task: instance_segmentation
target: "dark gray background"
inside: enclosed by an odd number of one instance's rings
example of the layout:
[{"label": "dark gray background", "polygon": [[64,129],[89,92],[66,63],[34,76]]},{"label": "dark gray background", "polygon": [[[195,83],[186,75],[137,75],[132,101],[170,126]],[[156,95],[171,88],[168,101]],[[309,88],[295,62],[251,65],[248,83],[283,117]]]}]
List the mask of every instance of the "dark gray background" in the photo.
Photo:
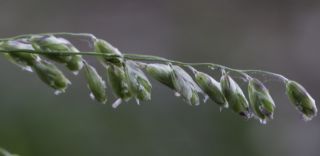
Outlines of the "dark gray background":
[{"label": "dark gray background", "polygon": [[[261,125],[255,120],[245,121],[230,111],[219,112],[218,107],[211,102],[195,107],[190,107],[179,99],[168,89],[154,81],[152,101],[138,106],[133,102],[122,105],[115,111],[109,104],[103,105],[90,100],[85,82],[81,76],[76,77],[69,73],[67,74],[73,83],[65,94],[57,96],[33,74],[23,72],[0,56],[1,75],[0,80],[0,146],[23,156],[59,156],[144,155],[148,156],[181,155],[187,156],[206,155],[250,155],[263,156],[278,155],[299,156],[303,155],[317,156],[320,150],[319,117],[308,123],[301,120],[300,114],[292,107],[284,93],[283,85],[277,82],[267,83],[277,105],[275,119],[266,125]],[[110,42],[122,51],[156,55],[188,62],[212,62],[242,69],[262,69],[283,74],[303,84],[318,102],[319,98],[319,76],[320,6],[319,1],[271,0],[252,1],[246,0],[163,0],[159,1],[143,0],[137,1],[59,0],[0,0],[0,37],[8,37],[20,34],[63,31],[72,32],[89,32]],[[93,58],[88,58],[93,64],[98,65]],[[105,75],[104,70],[99,67],[99,72]]]}]

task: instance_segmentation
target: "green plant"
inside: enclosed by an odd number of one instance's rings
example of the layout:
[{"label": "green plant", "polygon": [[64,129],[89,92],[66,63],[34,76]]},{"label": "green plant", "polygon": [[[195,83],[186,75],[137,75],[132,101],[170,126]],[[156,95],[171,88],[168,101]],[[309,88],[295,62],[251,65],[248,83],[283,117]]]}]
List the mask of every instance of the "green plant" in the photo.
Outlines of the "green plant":
[{"label": "green plant", "polygon": [[[106,84],[94,67],[88,64],[82,56],[96,56],[106,70],[108,82],[118,99],[112,105],[115,109],[121,102],[136,99],[138,105],[140,100],[145,101],[151,100],[151,90],[152,86],[144,72],[170,88],[188,104],[196,106],[200,104],[200,95],[204,96],[205,100],[209,98],[216,103],[222,108],[226,108],[230,107],[233,111],[247,119],[253,117],[260,120],[262,124],[273,118],[275,106],[274,102],[267,89],[262,82],[252,76],[252,74],[261,74],[268,75],[283,82],[286,86],[286,93],[291,101],[300,112],[306,120],[310,120],[317,115],[317,109],[314,100],[302,86],[296,82],[288,79],[280,74],[259,70],[240,70],[227,67],[222,65],[210,63],[187,63],[171,60],[156,56],[122,53],[116,48],[104,40],[97,38],[93,34],[77,33],[63,33],[30,34],[7,38],[0,39],[0,51],[5,55],[7,59],[21,68],[28,71],[35,71],[41,80],[54,89],[56,94],[64,92],[71,83],[55,65],[51,61],[65,65],[71,71],[77,75],[84,66],[84,74],[88,83],[91,97],[102,103],[107,102]],[[81,52],[68,40],[61,36],[70,37],[84,37],[95,47],[89,52]],[[221,71],[222,76],[220,82],[216,80],[211,76],[196,69],[199,65],[215,70]],[[239,74],[248,84],[248,100],[237,82],[232,78],[231,73]],[[192,70],[192,74],[189,74],[184,68]]]}]

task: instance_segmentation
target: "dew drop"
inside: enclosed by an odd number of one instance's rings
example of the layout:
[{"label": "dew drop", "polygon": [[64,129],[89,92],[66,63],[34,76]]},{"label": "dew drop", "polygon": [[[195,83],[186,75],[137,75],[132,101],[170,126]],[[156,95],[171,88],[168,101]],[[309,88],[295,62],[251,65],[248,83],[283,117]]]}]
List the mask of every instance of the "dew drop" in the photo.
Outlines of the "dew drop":
[{"label": "dew drop", "polygon": [[33,72],[33,69],[29,66],[24,66],[26,67],[22,67],[22,70],[30,72]]},{"label": "dew drop", "polygon": [[137,105],[140,105],[140,100],[137,98],[135,98]]},{"label": "dew drop", "polygon": [[267,124],[267,120],[265,119],[259,119],[260,123],[260,124],[265,125]]},{"label": "dew drop", "polygon": [[115,101],[114,102],[112,105],[112,106],[115,110],[122,102],[122,99],[120,98]]},{"label": "dew drop", "polygon": [[205,95],[203,101],[205,103],[208,101],[209,97],[208,95]]},{"label": "dew drop", "polygon": [[224,106],[226,109],[229,108],[229,103],[226,103]]},{"label": "dew drop", "polygon": [[78,75],[79,73],[79,71],[74,71],[72,72],[74,75]]},{"label": "dew drop", "polygon": [[89,95],[92,100],[95,100],[95,97],[93,93],[91,91]]},{"label": "dew drop", "polygon": [[180,97],[182,95],[178,92],[176,92],[173,94],[177,97]]},{"label": "dew drop", "polygon": [[54,93],[55,95],[59,95],[65,92],[63,91],[65,90],[55,90]]}]

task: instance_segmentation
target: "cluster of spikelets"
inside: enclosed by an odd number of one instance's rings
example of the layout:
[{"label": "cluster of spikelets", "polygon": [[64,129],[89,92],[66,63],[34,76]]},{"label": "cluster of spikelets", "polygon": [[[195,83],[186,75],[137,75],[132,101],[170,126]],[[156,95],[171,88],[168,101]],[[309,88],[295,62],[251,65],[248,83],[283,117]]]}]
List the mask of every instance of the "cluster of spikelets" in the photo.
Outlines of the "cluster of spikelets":
[{"label": "cluster of spikelets", "polygon": [[[144,63],[128,59],[116,48],[104,40],[93,38],[94,52],[106,55],[96,55],[106,70],[108,82],[118,100],[115,101],[112,106],[116,107],[123,101],[128,101],[135,98],[138,102],[151,100],[151,92],[152,86],[144,72],[163,84],[170,88],[186,102],[191,105],[196,106],[200,104],[200,100],[199,95],[209,98],[222,108],[226,108],[230,107],[234,112],[245,118],[249,118],[254,117],[264,123],[273,118],[275,107],[274,102],[267,89],[262,82],[255,78],[248,76],[248,100],[238,83],[233,79],[227,71],[221,68],[222,74],[220,81],[216,80],[208,74],[201,72],[190,66],[183,66],[171,62],[157,63]],[[5,51],[5,56],[13,63],[26,70],[35,72],[41,80],[59,93],[65,92],[70,82],[52,61],[65,65],[68,69],[74,73],[78,73],[83,69],[84,75],[91,93],[90,96],[101,103],[107,103],[106,83],[93,66],[89,65],[81,55],[73,54],[81,52],[67,39],[51,35],[32,35],[30,36],[0,42],[0,50]],[[296,82],[286,79],[286,92],[290,100],[303,115],[304,119],[312,119],[317,113],[317,109],[314,100],[302,86]],[[182,68],[187,67],[193,72],[190,74]],[[71,54],[62,53],[60,54],[56,52],[67,52]]]}]

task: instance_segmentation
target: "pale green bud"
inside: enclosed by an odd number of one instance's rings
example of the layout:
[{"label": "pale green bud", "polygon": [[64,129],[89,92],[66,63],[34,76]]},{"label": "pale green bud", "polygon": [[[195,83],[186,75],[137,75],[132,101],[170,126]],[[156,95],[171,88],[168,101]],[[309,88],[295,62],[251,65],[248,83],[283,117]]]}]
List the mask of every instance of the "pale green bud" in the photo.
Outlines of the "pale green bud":
[{"label": "pale green bud", "polygon": [[[84,66],[82,56],[80,55],[73,55],[70,61],[68,61],[66,65],[69,70],[70,68],[70,70],[75,72],[76,73],[80,71],[83,67]],[[71,45],[69,45],[70,51],[73,52],[79,52],[79,50]]]},{"label": "pale green bud", "polygon": [[43,61],[45,60],[37,62],[33,65],[33,68],[34,70],[42,81],[57,91],[56,93],[60,93],[65,91],[69,84],[72,84],[55,65],[47,61]]},{"label": "pale green bud", "polygon": [[135,62],[131,61],[126,61],[126,66],[128,79],[130,83],[130,88],[137,98],[140,100],[146,101],[147,100],[151,100],[151,92],[152,86],[148,79],[141,69],[138,66]]},{"label": "pale green bud", "polygon": [[250,118],[251,117],[251,113],[249,109],[249,104],[243,92],[238,84],[226,73],[224,73],[221,78],[221,82],[220,80],[222,91],[223,93],[230,106],[234,112],[246,118]]},{"label": "pale green bud", "polygon": [[149,64],[146,66],[146,70],[148,74],[158,81],[172,89],[174,89],[174,84],[173,86],[172,78],[171,78],[173,70],[172,69],[169,65],[161,64]]},{"label": "pale green bud", "polygon": [[[74,45],[64,38],[60,38],[53,36],[36,36],[32,38],[31,37],[31,41],[33,46],[35,50],[49,52],[63,52],[78,53],[79,51]],[[80,55],[75,55],[55,54],[45,54],[43,55],[50,59],[60,63],[66,64],[67,68],[71,70],[72,71],[77,72],[82,69],[83,65],[82,58]]]},{"label": "pale green bud", "polygon": [[207,74],[194,70],[195,77],[195,81],[199,86],[210,98],[212,100],[220,106],[223,107],[227,108],[228,107],[228,103],[225,98],[222,92],[220,83],[218,82],[213,78]]},{"label": "pale green bud", "polygon": [[131,90],[129,88],[129,83],[125,70],[123,66],[119,66],[111,65],[107,67],[108,79],[108,81],[112,89],[116,95],[117,96],[121,98],[122,100],[127,101],[131,99],[133,95],[132,94]]},{"label": "pale green bud", "polygon": [[88,64],[85,64],[85,77],[87,81],[88,85],[88,87],[91,91],[90,96],[96,100],[102,103],[106,103],[107,100],[106,87],[105,81],[103,80],[94,67]]},{"label": "pale green bud", "polygon": [[34,50],[32,46],[27,42],[24,40],[14,40],[5,42],[1,45],[1,49],[8,51],[16,51],[14,52],[10,52],[4,55],[13,63],[16,64],[21,67],[21,68],[26,69],[33,65],[35,62],[40,61],[40,57],[36,54],[34,54],[26,52],[19,52],[19,50],[31,51]]},{"label": "pale green bud", "polygon": [[303,86],[298,83],[294,81],[288,81],[286,84],[286,93],[288,96],[290,100],[303,115],[304,119],[309,120],[310,120],[317,115],[317,108],[315,102],[315,101],[309,94]]},{"label": "pale green bud", "polygon": [[201,89],[198,86],[193,80],[191,76],[184,70],[180,67],[175,65],[172,65],[173,72],[172,73],[172,81],[175,89],[183,98],[188,104],[196,106],[200,104],[198,93],[202,93]]},{"label": "pale green bud", "polygon": [[266,123],[267,121],[268,120],[273,118],[274,111],[275,109],[275,105],[273,100],[268,90],[263,84],[263,83],[256,79],[250,79],[249,82],[248,86],[248,90],[249,100],[252,107],[255,113],[262,123]]},{"label": "pale green bud", "polygon": [[[52,52],[65,52],[69,51],[67,44],[69,44],[69,42],[63,38],[58,38],[54,36],[35,36],[30,39],[35,50],[39,51]],[[60,63],[65,63],[69,62],[72,58],[72,56],[63,55],[59,54],[45,54],[43,55],[50,59]]]},{"label": "pale green bud", "polygon": [[123,61],[121,52],[116,48],[111,45],[111,44],[106,41],[101,39],[97,39],[94,43],[95,51],[100,53],[113,55],[118,56],[113,58],[100,56],[98,57],[101,61],[104,66],[107,66],[109,64],[113,64],[118,66],[122,66],[122,63]]},{"label": "pale green bud", "polygon": [[80,55],[77,55],[73,56],[71,60],[68,62],[67,61],[66,67],[70,70],[74,72],[74,74],[76,74],[82,69],[84,65],[83,64],[83,60],[81,56]]}]

